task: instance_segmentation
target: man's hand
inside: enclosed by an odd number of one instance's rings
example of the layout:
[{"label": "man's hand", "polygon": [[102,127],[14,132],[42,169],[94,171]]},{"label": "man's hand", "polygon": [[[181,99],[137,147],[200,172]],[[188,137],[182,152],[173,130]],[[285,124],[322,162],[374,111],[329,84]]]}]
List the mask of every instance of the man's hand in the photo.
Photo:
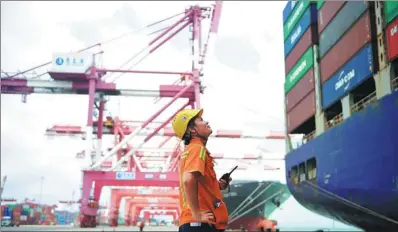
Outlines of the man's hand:
[{"label": "man's hand", "polygon": [[215,218],[212,212],[210,211],[202,211],[198,212],[192,212],[192,214],[193,218],[199,222],[213,224],[215,224]]},{"label": "man's hand", "polygon": [[[220,190],[224,190],[228,187],[227,183],[224,179],[220,179],[219,182],[219,186]],[[232,180],[231,176],[229,179],[229,182],[233,181]]]}]

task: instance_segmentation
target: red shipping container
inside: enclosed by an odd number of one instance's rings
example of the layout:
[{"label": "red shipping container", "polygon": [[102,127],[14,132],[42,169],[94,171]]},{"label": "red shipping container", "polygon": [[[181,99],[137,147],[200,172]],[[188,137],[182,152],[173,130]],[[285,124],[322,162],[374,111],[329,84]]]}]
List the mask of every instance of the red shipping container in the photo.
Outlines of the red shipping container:
[{"label": "red shipping container", "polygon": [[19,205],[17,206],[13,209],[13,212],[18,212],[20,214],[22,210],[22,207]]},{"label": "red shipping container", "polygon": [[386,28],[387,43],[388,49],[388,56],[390,61],[398,57],[398,18],[397,18],[391,22]]},{"label": "red shipping container", "polygon": [[366,12],[329,51],[320,61],[320,66],[321,78],[323,84],[325,82],[334,74],[351,58],[365,45],[371,41],[371,34],[369,12]]},{"label": "red shipping container", "polygon": [[316,24],[312,24],[306,31],[300,39],[300,40],[295,46],[285,60],[285,74],[287,74],[293,67],[309,47],[313,44],[318,44],[319,38],[318,33],[316,33]]},{"label": "red shipping container", "polygon": [[314,72],[312,67],[296,85],[291,91],[289,91],[286,97],[286,109],[288,113],[289,113],[291,109],[295,107],[304,97],[308,95],[308,93],[315,89],[314,80]]},{"label": "red shipping container", "polygon": [[302,124],[311,117],[315,115],[316,110],[315,95],[315,90],[313,90],[287,114],[287,127],[288,133],[291,133]]},{"label": "red shipping container", "polygon": [[347,1],[325,1],[325,2],[321,9],[319,10],[318,15],[318,31],[320,35],[323,30],[324,30],[329,23],[334,17],[342,7],[345,3]]}]

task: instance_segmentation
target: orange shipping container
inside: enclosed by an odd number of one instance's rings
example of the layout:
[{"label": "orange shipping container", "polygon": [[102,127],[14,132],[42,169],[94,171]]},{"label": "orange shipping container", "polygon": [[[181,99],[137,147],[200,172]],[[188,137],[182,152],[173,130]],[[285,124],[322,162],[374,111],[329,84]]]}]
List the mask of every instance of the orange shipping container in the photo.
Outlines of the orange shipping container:
[{"label": "orange shipping container", "polygon": [[291,133],[302,124],[311,117],[315,115],[316,109],[315,94],[315,90],[313,90],[302,100],[288,113],[287,114],[287,127],[288,133]]}]

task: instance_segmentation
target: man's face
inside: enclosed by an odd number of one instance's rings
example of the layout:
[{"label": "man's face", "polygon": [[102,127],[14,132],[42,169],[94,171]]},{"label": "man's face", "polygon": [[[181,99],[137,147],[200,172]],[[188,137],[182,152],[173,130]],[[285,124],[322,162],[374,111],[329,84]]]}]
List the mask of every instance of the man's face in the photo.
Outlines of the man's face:
[{"label": "man's face", "polygon": [[198,134],[199,134],[206,137],[210,136],[212,134],[212,130],[208,122],[204,121],[201,117],[197,117],[195,120],[195,124],[194,128]]}]

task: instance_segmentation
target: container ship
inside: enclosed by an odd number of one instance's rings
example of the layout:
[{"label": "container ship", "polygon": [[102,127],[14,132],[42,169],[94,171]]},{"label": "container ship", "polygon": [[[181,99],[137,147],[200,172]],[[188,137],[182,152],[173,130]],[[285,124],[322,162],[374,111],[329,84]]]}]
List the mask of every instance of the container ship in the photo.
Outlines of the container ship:
[{"label": "container ship", "polygon": [[230,220],[229,218],[228,229],[239,229],[244,228],[248,231],[257,231],[257,226],[264,216],[267,221],[272,212],[282,204],[291,196],[288,188],[286,185],[276,181],[265,181],[243,180],[233,180],[230,185],[230,191],[225,191],[223,194],[223,199],[228,209]]},{"label": "container ship", "polygon": [[398,231],[398,140],[396,135],[398,130],[398,93],[397,89],[398,59],[398,1],[290,1],[283,10],[283,22],[285,69],[285,106],[286,134],[302,134],[304,139],[298,144],[293,144],[286,135],[287,150],[285,160],[287,185],[294,198],[303,206],[313,212],[367,231]]}]

